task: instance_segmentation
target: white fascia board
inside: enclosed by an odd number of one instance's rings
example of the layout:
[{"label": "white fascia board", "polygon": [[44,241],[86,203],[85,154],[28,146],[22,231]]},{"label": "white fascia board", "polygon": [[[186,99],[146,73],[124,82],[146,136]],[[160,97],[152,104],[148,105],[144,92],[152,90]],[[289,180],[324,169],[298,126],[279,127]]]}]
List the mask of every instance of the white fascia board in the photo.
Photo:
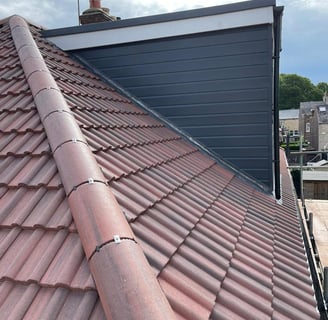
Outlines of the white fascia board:
[{"label": "white fascia board", "polygon": [[194,18],[134,26],[118,28],[67,35],[48,37],[49,40],[65,51],[102,46],[120,44],[155,39],[193,34],[197,33],[229,29],[264,24],[273,24],[273,7],[265,7],[241,11]]}]

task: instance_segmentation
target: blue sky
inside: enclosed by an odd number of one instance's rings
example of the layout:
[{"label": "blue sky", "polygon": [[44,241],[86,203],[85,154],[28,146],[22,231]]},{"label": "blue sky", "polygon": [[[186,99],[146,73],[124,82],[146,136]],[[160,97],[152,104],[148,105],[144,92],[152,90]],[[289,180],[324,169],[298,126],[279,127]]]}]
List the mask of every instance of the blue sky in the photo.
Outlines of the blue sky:
[{"label": "blue sky", "polygon": [[[309,78],[315,85],[319,82],[328,82],[328,62],[326,57],[328,49],[328,41],[326,35],[328,28],[328,0],[276,0],[277,4],[285,7],[283,21],[281,65],[280,69],[281,73],[295,73]],[[78,25],[78,3],[79,1],[81,12],[89,7],[89,0],[44,0],[40,1],[34,0],[16,0],[14,1],[3,1],[0,4],[0,19],[7,17],[13,14],[18,14],[31,21],[48,29]],[[112,14],[120,17],[124,19],[134,17],[182,10],[224,4],[242,1],[226,0],[168,0],[164,1],[156,0],[102,0],[102,6],[110,8]]]}]

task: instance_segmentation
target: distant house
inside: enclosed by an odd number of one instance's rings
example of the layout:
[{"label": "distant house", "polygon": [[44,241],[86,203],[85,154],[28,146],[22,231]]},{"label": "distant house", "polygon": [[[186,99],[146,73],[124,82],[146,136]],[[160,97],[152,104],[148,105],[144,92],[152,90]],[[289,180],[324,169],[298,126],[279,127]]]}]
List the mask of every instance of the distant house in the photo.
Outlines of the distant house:
[{"label": "distant house", "polygon": [[318,143],[318,150],[328,152],[328,105],[326,104],[322,104],[318,106],[317,105],[318,125],[319,128],[318,133],[319,140]]},{"label": "distant house", "polygon": [[290,142],[294,142],[299,140],[299,109],[290,109],[288,110],[280,110],[279,113],[279,122],[280,126],[283,136],[284,141],[286,141],[286,138],[288,134],[290,138]]},{"label": "distant house", "polygon": [[306,149],[325,152],[328,151],[328,105],[321,101],[314,102],[301,102],[300,107],[300,131],[303,135],[304,139],[307,143]]}]

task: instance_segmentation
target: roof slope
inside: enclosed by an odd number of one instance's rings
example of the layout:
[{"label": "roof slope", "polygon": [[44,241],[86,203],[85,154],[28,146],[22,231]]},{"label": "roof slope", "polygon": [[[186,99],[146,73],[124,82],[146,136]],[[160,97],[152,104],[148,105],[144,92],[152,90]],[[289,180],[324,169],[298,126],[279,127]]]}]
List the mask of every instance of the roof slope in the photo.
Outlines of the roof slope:
[{"label": "roof slope", "polygon": [[[283,206],[207,156],[174,132],[72,60],[69,56],[40,37],[38,29],[30,24],[29,29],[47,66],[87,143],[85,154],[91,151],[133,231],[136,242],[140,244],[178,319],[318,319],[316,306],[292,190],[289,179],[284,182]],[[13,41],[18,35],[11,31],[7,20],[0,27],[0,168],[0,313],[7,319],[105,319],[104,306],[107,293],[96,288],[85,253],[90,257],[87,247],[91,240],[76,228],[71,212],[98,212],[88,204],[95,197],[103,197],[103,190],[82,192],[76,201],[71,200],[76,188],[75,182],[69,176],[60,178],[61,166],[73,164],[77,169],[67,173],[82,180],[84,172],[79,172],[80,164],[87,160],[62,151],[62,161],[51,151],[49,144],[57,139],[56,125],[64,120],[53,120],[54,131],[46,133],[38,112]],[[106,267],[109,260],[117,262],[117,268],[123,268],[120,252],[112,254],[109,248],[113,243],[105,241],[99,249],[105,249],[107,254],[97,262],[91,262],[91,269]],[[104,289],[115,293],[123,288],[118,287],[120,270],[112,268],[101,280]],[[100,233],[102,227],[82,222],[79,229],[88,228]],[[129,309],[125,302],[117,301],[120,310],[109,310],[114,313]],[[133,268],[133,253],[124,253]],[[71,126],[60,134],[70,134]],[[35,78],[32,84],[46,80]],[[100,214],[107,217],[108,211],[102,210]],[[141,305],[134,305],[130,308],[137,310]],[[52,97],[48,94],[45,101],[51,101]]]},{"label": "roof slope", "polygon": [[290,109],[286,110],[280,110],[279,112],[279,116],[280,120],[297,119],[299,118],[299,109]]}]

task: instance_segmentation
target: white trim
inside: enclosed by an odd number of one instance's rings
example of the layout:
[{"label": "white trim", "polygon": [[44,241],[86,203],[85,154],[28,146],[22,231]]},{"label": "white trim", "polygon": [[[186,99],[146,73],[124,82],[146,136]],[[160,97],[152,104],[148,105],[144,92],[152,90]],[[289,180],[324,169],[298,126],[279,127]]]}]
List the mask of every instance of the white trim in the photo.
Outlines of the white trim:
[{"label": "white trim", "polygon": [[146,40],[185,35],[203,32],[222,30],[262,24],[273,24],[273,6],[253,9],[241,11],[187,19],[164,22],[127,27],[117,28],[105,30],[80,33],[68,35],[49,37],[47,38],[63,50],[71,50],[119,44]]}]

